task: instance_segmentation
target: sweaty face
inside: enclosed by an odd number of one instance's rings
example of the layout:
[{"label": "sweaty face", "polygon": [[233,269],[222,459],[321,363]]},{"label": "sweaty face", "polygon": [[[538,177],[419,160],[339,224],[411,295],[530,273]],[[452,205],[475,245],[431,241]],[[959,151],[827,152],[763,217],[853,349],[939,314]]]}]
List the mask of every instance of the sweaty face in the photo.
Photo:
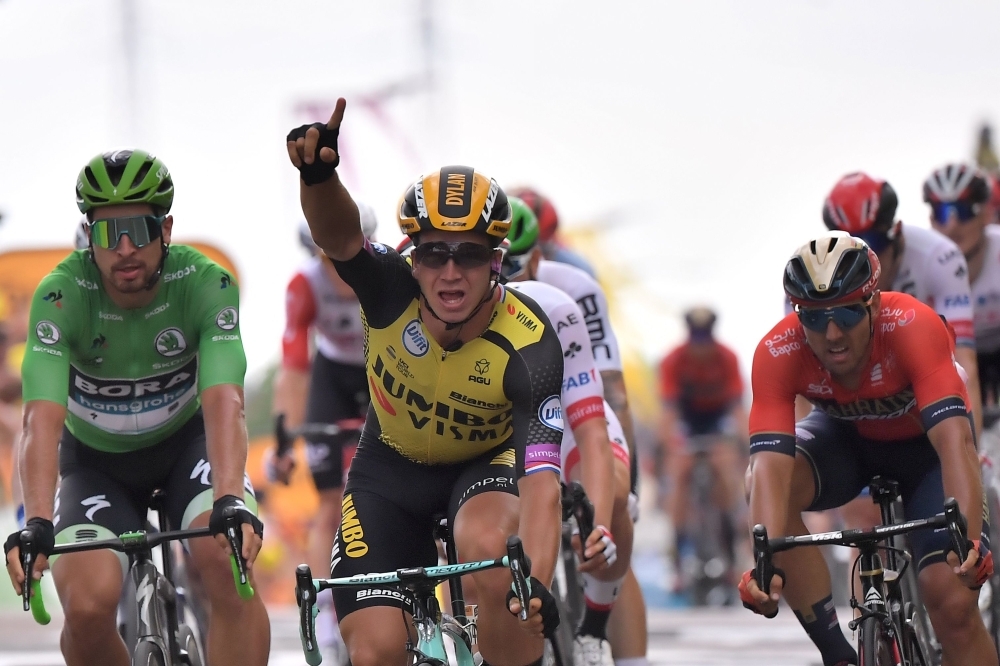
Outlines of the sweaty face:
[{"label": "sweaty face", "polygon": [[[427,302],[438,316],[446,322],[459,322],[470,316],[473,311],[488,294],[492,283],[490,264],[468,268],[459,267],[453,259],[449,259],[442,267],[431,267],[414,261],[413,273]],[[472,232],[448,232],[437,230],[421,231],[419,244],[443,241],[451,243],[460,242],[474,243],[485,246],[490,245],[483,234]],[[495,251],[494,256],[499,257],[499,251]]]},{"label": "sweaty face", "polygon": [[[158,239],[138,249],[127,235],[121,237],[116,247],[112,249],[106,249],[92,245],[95,261],[106,286],[124,294],[137,293],[144,289],[158,268],[162,253],[161,243]],[[152,207],[147,204],[125,204],[95,208],[90,214],[91,220],[154,214]],[[163,243],[169,243],[172,219],[168,216],[163,223]]]},{"label": "sweaty face", "polygon": [[[870,345],[871,315],[867,313],[857,324],[846,330],[839,327],[835,321],[829,321],[824,331],[815,331],[803,326],[808,345],[825,368],[836,378],[849,378],[851,374],[859,371],[867,359]],[[877,296],[871,301],[870,312],[877,312],[881,299]]]},{"label": "sweaty face", "polygon": [[931,223],[933,228],[949,237],[967,257],[981,241],[986,225],[993,219],[994,209],[991,205],[985,204],[974,218],[966,222],[961,222],[955,215],[950,216],[945,223],[941,223],[931,216]]}]

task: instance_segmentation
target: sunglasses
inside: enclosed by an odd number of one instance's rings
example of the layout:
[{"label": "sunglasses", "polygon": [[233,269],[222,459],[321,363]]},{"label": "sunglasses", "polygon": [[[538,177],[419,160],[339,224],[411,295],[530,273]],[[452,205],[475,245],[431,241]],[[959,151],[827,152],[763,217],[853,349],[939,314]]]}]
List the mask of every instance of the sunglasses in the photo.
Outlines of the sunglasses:
[{"label": "sunglasses", "polygon": [[141,248],[160,238],[162,233],[162,223],[166,216],[142,215],[135,216],[99,219],[90,224],[90,238],[93,245],[105,249],[112,250],[117,247],[123,235],[128,235],[131,242],[137,248]]},{"label": "sunglasses", "polygon": [[804,327],[815,332],[825,333],[831,320],[843,331],[850,330],[862,321],[867,313],[867,305],[862,303],[849,305],[826,308],[815,308],[801,309],[797,311],[798,318]]},{"label": "sunglasses", "polygon": [[935,223],[942,225],[948,224],[950,218],[953,214],[961,224],[967,223],[974,219],[980,210],[980,205],[958,201],[949,203],[932,203],[932,218]]},{"label": "sunglasses", "polygon": [[530,262],[531,253],[527,253],[515,256],[506,253],[502,261],[501,274],[507,279],[511,279],[526,271]]},{"label": "sunglasses", "polygon": [[494,249],[488,246],[470,242],[447,242],[440,241],[423,243],[413,248],[410,255],[413,262],[431,269],[443,268],[451,259],[460,269],[470,269],[482,267],[490,263],[494,255]]},{"label": "sunglasses", "polygon": [[854,235],[862,240],[877,254],[881,253],[892,244],[894,238],[885,233],[877,232],[869,232],[865,233],[854,233]]}]

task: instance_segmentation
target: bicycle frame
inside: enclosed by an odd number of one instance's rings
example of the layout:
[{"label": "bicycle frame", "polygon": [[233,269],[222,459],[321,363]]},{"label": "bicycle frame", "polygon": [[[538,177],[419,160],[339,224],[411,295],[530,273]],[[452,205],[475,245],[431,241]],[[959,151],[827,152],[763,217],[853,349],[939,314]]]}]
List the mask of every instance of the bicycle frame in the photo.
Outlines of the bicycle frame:
[{"label": "bicycle frame", "polygon": [[[873,617],[881,621],[892,639],[897,663],[903,663],[902,654],[909,660],[908,648],[903,641],[903,632],[907,622],[902,602],[900,582],[910,561],[905,551],[882,543],[916,530],[946,527],[960,556],[965,557],[964,520],[954,499],[949,497],[944,503],[944,513],[930,518],[898,523],[890,523],[869,529],[859,529],[786,537],[769,540],[764,525],[756,525],[753,530],[755,561],[754,576],[761,590],[768,594],[774,570],[771,560],[772,554],[801,546],[835,545],[856,547],[861,551],[859,558],[863,600],[860,604],[852,591],[852,607],[860,611],[861,616],[848,623],[853,632],[865,619]],[[879,488],[873,483],[873,497],[881,506],[884,520],[894,518],[890,504],[896,497],[893,486]],[[885,548],[888,562],[897,567],[901,563],[896,555],[903,554],[902,568],[889,568],[892,574],[888,581],[879,552],[879,548]]]}]

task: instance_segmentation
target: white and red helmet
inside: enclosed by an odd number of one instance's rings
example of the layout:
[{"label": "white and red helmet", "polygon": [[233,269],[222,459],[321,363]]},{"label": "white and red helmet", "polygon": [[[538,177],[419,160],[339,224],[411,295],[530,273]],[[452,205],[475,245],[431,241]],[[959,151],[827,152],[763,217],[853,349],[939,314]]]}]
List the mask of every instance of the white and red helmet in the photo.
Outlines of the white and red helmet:
[{"label": "white and red helmet", "polygon": [[801,246],[786,263],[783,282],[785,291],[793,304],[802,307],[828,307],[866,300],[876,291],[881,270],[879,259],[873,250],[862,240],[840,230],[832,231]]}]

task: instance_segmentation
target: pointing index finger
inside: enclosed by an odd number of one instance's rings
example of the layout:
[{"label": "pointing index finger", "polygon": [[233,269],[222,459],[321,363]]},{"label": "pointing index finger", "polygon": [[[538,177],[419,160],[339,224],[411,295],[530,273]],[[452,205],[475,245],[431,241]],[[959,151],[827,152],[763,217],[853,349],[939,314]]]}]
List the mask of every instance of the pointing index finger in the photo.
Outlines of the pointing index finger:
[{"label": "pointing index finger", "polygon": [[346,105],[346,100],[342,97],[337,99],[334,110],[327,124],[327,128],[332,130],[339,128],[342,122]]}]

